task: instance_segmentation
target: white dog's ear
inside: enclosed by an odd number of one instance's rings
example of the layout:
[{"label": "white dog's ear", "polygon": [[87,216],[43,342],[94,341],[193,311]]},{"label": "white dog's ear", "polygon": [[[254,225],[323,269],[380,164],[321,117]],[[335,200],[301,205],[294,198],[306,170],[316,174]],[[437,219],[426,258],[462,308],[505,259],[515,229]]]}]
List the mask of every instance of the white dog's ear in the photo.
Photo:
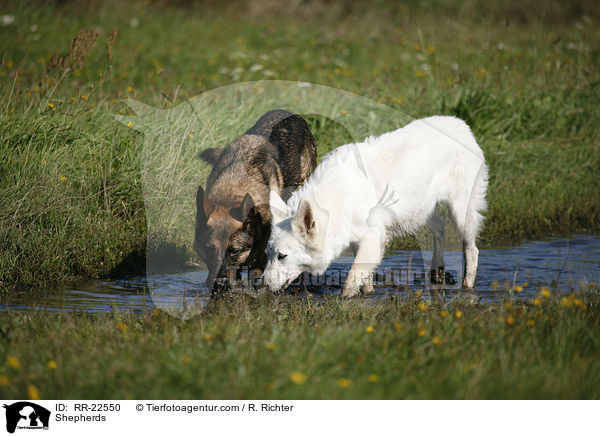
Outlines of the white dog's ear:
[{"label": "white dog's ear", "polygon": [[270,192],[270,206],[272,217],[272,223],[277,224],[285,218],[287,207],[285,203],[278,193],[272,190]]},{"label": "white dog's ear", "polygon": [[310,236],[314,235],[316,228],[315,224],[316,224],[314,213],[314,209],[306,199],[304,199],[300,202],[293,224],[294,228],[303,236]]}]

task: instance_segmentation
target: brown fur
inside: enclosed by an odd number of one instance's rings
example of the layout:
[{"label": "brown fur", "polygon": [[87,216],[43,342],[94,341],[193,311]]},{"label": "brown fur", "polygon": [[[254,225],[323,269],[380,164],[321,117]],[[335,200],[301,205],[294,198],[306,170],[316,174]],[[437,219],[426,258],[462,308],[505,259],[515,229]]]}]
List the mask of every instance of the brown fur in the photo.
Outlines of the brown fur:
[{"label": "brown fur", "polygon": [[246,266],[251,269],[263,269],[266,263],[265,249],[270,233],[271,214],[269,204],[269,191],[274,190],[285,199],[308,178],[316,166],[316,144],[305,120],[298,115],[282,110],[273,110],[263,115],[249,130],[222,149],[206,149],[199,156],[213,165],[207,184],[206,194],[200,185],[196,198],[197,211],[194,249],[210,269],[206,285],[212,288],[215,279],[225,277],[227,271],[234,267]]}]

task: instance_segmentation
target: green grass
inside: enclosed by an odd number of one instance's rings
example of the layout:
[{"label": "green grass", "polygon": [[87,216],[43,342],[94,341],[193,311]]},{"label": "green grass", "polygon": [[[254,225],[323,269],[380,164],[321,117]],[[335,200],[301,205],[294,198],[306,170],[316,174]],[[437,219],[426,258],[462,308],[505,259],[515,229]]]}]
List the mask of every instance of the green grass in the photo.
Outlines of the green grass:
[{"label": "green grass", "polygon": [[[596,178],[600,171],[599,124],[600,79],[598,75],[600,34],[598,6],[593,2],[576,4],[557,2],[467,2],[460,7],[442,0],[415,4],[390,5],[382,1],[367,9],[345,1],[302,3],[296,12],[268,1],[250,8],[234,2],[227,10],[214,6],[185,8],[155,3],[90,3],[85,6],[8,3],[1,13],[15,15],[15,23],[0,29],[0,290],[47,287],[72,279],[114,275],[144,270],[148,221],[144,207],[141,154],[145,137],[115,121],[113,114],[132,114],[119,100],[130,97],[161,108],[171,108],[202,92],[236,82],[264,79],[282,79],[318,83],[347,90],[381,102],[414,117],[443,113],[458,115],[470,124],[486,155],[490,172],[489,206],[482,244],[575,232],[597,232],[600,227],[600,189]],[[52,55],[68,55],[71,38],[83,27],[100,30],[94,49],[80,51],[68,73],[57,67]],[[307,117],[318,141],[320,154],[348,140],[348,133],[337,124],[314,115]],[[249,125],[237,125],[239,111],[229,111],[230,134],[241,134]],[[190,243],[170,248],[185,259],[191,257]],[[109,51],[106,44],[113,27],[119,32]]]},{"label": "green grass", "polygon": [[324,302],[263,296],[259,301],[238,300],[217,306],[213,311],[184,322],[156,310],[140,315],[123,313],[101,316],[79,313],[5,313],[0,319],[0,398],[37,398],[30,386],[35,387],[41,398],[131,399],[136,398],[219,399],[268,398],[297,399],[598,399],[600,395],[599,290],[595,289],[585,296],[551,297],[477,305],[460,298],[446,303],[436,299],[427,302],[414,295],[407,299],[376,302],[329,300]]}]

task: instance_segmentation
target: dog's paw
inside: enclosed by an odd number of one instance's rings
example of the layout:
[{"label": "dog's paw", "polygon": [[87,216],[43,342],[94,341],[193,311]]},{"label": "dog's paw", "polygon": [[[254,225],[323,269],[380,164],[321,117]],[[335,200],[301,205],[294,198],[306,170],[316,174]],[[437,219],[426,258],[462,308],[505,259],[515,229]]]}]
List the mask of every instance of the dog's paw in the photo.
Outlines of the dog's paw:
[{"label": "dog's paw", "polygon": [[373,293],[374,292],[374,288],[372,283],[370,282],[365,282],[367,283],[363,283],[361,287],[362,292],[365,294]]},{"label": "dog's paw", "polygon": [[356,296],[359,292],[359,287],[355,286],[345,286],[343,290],[341,296],[341,297],[346,298],[350,298]]}]

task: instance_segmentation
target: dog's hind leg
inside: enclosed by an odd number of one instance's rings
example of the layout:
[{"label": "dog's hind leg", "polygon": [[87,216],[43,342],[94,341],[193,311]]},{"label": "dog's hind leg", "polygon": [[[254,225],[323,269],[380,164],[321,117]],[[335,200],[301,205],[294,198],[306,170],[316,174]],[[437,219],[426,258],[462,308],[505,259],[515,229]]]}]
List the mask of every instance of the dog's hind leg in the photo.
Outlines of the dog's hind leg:
[{"label": "dog's hind leg", "polygon": [[373,292],[373,283],[372,272],[375,267],[380,264],[382,257],[381,237],[378,232],[370,232],[360,240],[354,262],[348,274],[344,288],[342,293],[342,297],[350,297],[354,296],[362,289],[363,293],[368,293]]},{"label": "dog's hind leg", "polygon": [[430,271],[431,284],[443,284],[445,276],[445,266],[443,257],[445,237],[445,220],[438,215],[432,214],[427,221],[427,226],[433,234],[433,250],[432,261]]}]

